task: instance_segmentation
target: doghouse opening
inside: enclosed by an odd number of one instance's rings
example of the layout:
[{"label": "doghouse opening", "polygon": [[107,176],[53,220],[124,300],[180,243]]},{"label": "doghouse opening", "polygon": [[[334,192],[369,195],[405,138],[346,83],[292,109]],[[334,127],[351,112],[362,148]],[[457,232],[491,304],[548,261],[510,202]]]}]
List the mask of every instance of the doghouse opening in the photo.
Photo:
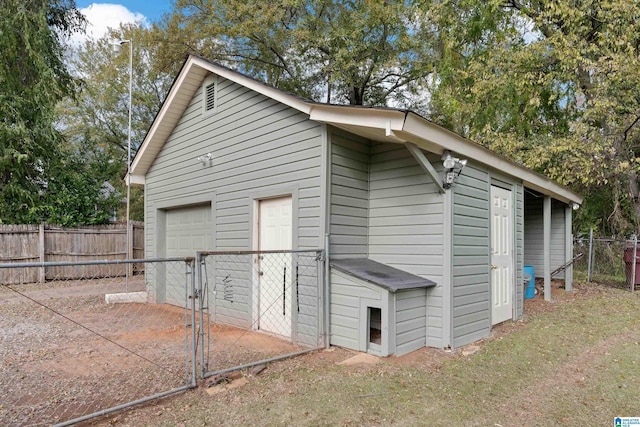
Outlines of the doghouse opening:
[{"label": "doghouse opening", "polygon": [[382,338],[381,329],[381,308],[369,307],[368,308],[369,339],[368,340],[369,344],[381,345]]}]

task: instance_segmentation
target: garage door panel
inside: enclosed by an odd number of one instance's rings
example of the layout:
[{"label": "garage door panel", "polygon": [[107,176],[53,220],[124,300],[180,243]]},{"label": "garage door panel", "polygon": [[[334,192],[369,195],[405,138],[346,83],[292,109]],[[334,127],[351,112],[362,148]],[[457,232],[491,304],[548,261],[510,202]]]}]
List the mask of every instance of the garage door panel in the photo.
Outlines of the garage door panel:
[{"label": "garage door panel", "polygon": [[[197,251],[209,250],[210,246],[212,229],[211,212],[210,204],[170,209],[166,210],[166,234],[165,238],[166,244],[165,253],[167,257],[194,257]],[[165,286],[166,303],[181,306],[185,306],[185,279],[183,275],[168,275]]]}]

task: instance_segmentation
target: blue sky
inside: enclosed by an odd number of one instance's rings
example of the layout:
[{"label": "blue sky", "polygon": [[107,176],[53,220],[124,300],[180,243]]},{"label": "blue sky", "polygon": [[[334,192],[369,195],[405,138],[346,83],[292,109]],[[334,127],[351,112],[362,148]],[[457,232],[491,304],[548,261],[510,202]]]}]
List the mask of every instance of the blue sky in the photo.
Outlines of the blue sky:
[{"label": "blue sky", "polygon": [[134,14],[140,14],[147,18],[149,22],[158,20],[163,14],[171,11],[171,0],[129,0],[101,1],[101,2],[82,0],[76,0],[76,5],[80,8],[85,8],[92,4],[111,4],[124,6],[127,9]]},{"label": "blue sky", "polygon": [[158,20],[166,13],[170,13],[172,9],[171,0],[112,0],[112,2],[98,2],[86,0],[76,0],[76,5],[80,11],[85,15],[87,22],[86,34],[74,34],[70,39],[70,43],[76,46],[80,45],[89,38],[96,39],[100,38],[106,34],[108,28],[118,28],[121,23],[126,23],[139,22],[145,25],[149,25],[153,22]]}]

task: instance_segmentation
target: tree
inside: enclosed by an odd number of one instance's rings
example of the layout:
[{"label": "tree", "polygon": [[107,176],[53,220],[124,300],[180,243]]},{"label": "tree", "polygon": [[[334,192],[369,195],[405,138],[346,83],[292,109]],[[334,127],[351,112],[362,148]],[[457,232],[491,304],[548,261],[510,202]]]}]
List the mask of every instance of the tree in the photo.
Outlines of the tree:
[{"label": "tree", "polygon": [[[108,181],[122,194],[126,192],[123,179],[126,169],[129,96],[128,90],[129,66],[128,44],[124,45],[123,52],[119,55],[112,54],[112,44],[120,40],[133,40],[132,128],[132,158],[134,157],[166,95],[175,76],[159,69],[156,60],[162,48],[155,40],[153,32],[147,30],[138,24],[128,24],[112,30],[99,40],[89,40],[74,51],[69,60],[72,69],[83,81],[82,89],[75,100],[68,100],[60,105],[61,125],[72,151],[84,156],[104,160],[109,159],[110,168],[102,169],[102,179]],[[132,187],[131,198],[131,219],[142,220],[144,216],[143,192]]]},{"label": "tree", "polygon": [[[493,0],[485,2],[463,1],[434,2],[427,12],[440,37],[440,59],[437,79],[433,79],[431,113],[434,119],[565,184],[584,191],[589,197],[586,204],[593,202],[604,205],[578,211],[590,218],[585,223],[599,223],[605,232],[625,234],[632,230],[640,214],[638,176],[639,157],[640,85],[640,10],[635,2],[620,0],[538,1]],[[598,219],[591,217],[596,211],[602,216]]]},{"label": "tree", "polygon": [[3,59],[0,63],[0,140],[2,144],[0,152],[0,222],[29,222],[33,220],[34,208],[39,205],[49,177],[59,156],[59,150],[62,139],[60,132],[55,128],[55,106],[62,98],[75,94],[76,82],[63,63],[63,38],[82,27],[83,19],[72,0],[38,1],[5,0],[0,11],[0,49],[3,53]]},{"label": "tree", "polygon": [[54,170],[50,173],[46,184],[46,188],[41,197],[42,202],[31,209],[27,222],[38,222],[45,218],[47,222],[64,226],[103,224],[111,221],[115,212],[122,204],[123,197],[121,192],[112,190],[106,183],[104,177],[113,173],[113,163],[108,156],[97,156],[93,153],[75,153],[64,150],[61,160],[54,163]]},{"label": "tree", "polygon": [[275,86],[310,99],[361,105],[378,105],[415,106],[415,98],[411,96],[418,91],[421,77],[434,66],[429,59],[429,45],[424,43],[429,34],[415,37],[423,31],[420,10],[414,1],[338,0],[281,0],[270,2],[255,0],[177,0],[173,14],[156,27],[167,47],[165,63],[174,63],[188,53],[194,53],[232,67]]}]

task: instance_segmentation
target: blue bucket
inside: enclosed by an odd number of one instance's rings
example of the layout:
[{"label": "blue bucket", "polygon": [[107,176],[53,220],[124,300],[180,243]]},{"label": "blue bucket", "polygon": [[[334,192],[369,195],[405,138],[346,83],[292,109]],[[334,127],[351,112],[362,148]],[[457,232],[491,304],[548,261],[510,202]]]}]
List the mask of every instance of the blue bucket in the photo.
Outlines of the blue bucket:
[{"label": "blue bucket", "polygon": [[525,276],[529,276],[529,280],[526,284],[525,293],[525,299],[533,299],[535,295],[535,270],[533,266],[524,266],[523,272]]}]

